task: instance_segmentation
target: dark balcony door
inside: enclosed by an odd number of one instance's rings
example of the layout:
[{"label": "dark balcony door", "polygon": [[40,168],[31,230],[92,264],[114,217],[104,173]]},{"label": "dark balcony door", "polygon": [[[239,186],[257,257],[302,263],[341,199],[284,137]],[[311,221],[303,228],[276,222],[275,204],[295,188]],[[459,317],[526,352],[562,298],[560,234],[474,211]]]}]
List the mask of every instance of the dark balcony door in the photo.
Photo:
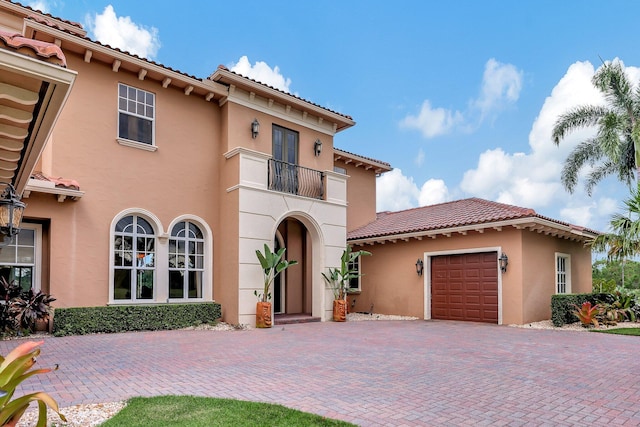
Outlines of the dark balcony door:
[{"label": "dark balcony door", "polygon": [[298,132],[275,125],[273,127],[273,158],[283,163],[279,163],[275,171],[273,183],[275,190],[295,194],[297,194],[298,180],[297,173],[299,136]]}]

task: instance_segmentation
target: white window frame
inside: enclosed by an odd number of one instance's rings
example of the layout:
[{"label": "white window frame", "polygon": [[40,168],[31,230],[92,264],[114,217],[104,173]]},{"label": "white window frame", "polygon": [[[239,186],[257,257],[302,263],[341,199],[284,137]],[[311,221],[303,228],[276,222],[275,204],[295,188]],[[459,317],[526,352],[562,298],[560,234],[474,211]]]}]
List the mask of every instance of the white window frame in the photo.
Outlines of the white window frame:
[{"label": "white window frame", "polygon": [[[359,257],[355,258],[353,263],[349,263],[349,269],[351,269],[352,265],[355,264],[357,265],[357,271],[358,277],[350,280],[349,283],[347,290],[347,293],[357,293],[361,292],[361,277],[362,279],[361,270],[362,269],[361,262],[361,256],[357,256]],[[351,281],[357,281],[357,287],[351,287]]]},{"label": "white window frame", "polygon": [[[204,300],[205,288],[207,247],[206,242],[206,236],[205,232],[199,224],[188,219],[184,219],[175,223],[170,230],[169,245],[170,250],[172,241],[180,241],[185,243],[185,256],[188,257],[189,255],[188,249],[189,243],[201,244],[202,248],[202,254],[196,253],[193,255],[197,258],[202,256],[201,267],[190,267],[186,265],[183,267],[172,267],[167,263],[168,274],[172,271],[184,272],[187,277],[189,272],[200,272],[201,287],[200,292],[200,297],[189,298],[188,293],[188,279],[183,280],[183,298],[173,298],[169,297],[169,302],[196,301],[200,301]],[[185,236],[173,236],[173,230],[179,223],[186,223]],[[198,228],[202,236],[201,238],[195,238],[187,235],[191,224]],[[168,261],[171,259],[172,252],[169,252]],[[170,277],[168,280],[168,287],[170,284]],[[167,290],[170,296],[170,289]]]},{"label": "white window frame", "polygon": [[[151,151],[156,151],[155,138],[156,134],[155,125],[156,120],[155,119],[157,106],[155,94],[151,92],[122,83],[118,83],[117,100],[118,111],[117,124],[117,141],[120,145]],[[150,121],[151,123],[151,144],[140,141],[120,137],[120,114],[124,114]],[[146,102],[147,95],[151,95],[153,104],[151,106],[153,112],[151,117],[145,114],[140,114],[136,112],[129,111],[126,109],[122,109],[120,105],[121,98],[129,102],[129,98],[122,98],[120,94],[121,87],[125,87],[128,95],[129,89],[134,89],[136,93],[141,92],[145,94],[145,101],[141,104],[144,104],[145,108],[150,106]],[[142,103],[135,100],[137,106]]]},{"label": "white window frame", "polygon": [[[1,265],[21,267],[33,267],[32,278],[32,289],[35,293],[42,289],[41,284],[42,262],[42,225],[40,224],[23,222],[21,225],[21,229],[34,230],[34,263],[21,263],[17,262],[13,263],[6,263],[0,262]],[[15,238],[11,243],[11,244],[1,249],[0,250],[6,250],[10,249],[15,250],[16,246],[15,245]]]},{"label": "white window frame", "polygon": [[555,294],[568,294],[572,293],[571,288],[571,255],[569,254],[556,252],[554,257],[555,261]]}]

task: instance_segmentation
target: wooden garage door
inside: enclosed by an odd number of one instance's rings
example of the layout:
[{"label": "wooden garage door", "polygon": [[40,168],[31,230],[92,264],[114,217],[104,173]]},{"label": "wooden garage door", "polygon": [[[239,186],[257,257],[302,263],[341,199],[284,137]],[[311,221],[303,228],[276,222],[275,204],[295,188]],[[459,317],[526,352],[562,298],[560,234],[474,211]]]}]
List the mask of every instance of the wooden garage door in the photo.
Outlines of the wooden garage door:
[{"label": "wooden garage door", "polygon": [[492,252],[466,254],[431,257],[431,318],[436,319],[471,321],[491,323],[498,323],[498,281],[497,252]]}]

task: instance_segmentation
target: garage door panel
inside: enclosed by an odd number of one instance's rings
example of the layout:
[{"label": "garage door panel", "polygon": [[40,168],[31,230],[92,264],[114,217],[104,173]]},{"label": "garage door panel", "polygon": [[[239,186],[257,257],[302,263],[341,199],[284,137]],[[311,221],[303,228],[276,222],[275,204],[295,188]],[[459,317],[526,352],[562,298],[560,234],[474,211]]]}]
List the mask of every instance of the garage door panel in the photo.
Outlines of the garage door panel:
[{"label": "garage door panel", "polygon": [[496,252],[440,256],[431,258],[431,290],[432,294],[431,309],[432,318],[437,319],[458,320],[497,323],[498,319],[498,275],[497,256]]}]

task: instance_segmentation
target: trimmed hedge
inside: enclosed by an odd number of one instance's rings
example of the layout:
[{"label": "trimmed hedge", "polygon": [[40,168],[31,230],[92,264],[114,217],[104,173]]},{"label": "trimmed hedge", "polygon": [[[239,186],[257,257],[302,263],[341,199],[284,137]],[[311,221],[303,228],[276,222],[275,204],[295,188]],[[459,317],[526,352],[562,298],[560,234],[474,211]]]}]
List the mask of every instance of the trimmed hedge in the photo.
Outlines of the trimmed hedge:
[{"label": "trimmed hedge", "polygon": [[221,307],[219,303],[213,302],[209,303],[167,304],[159,305],[122,305],[91,307],[63,308],[54,309],[53,326],[53,336],[81,335],[95,333],[113,333],[131,331],[176,329],[203,324],[217,322],[221,317]]},{"label": "trimmed hedge", "polygon": [[613,295],[606,293],[592,293],[588,294],[560,294],[552,295],[551,300],[551,319],[554,326],[558,327],[580,321],[572,312],[576,310],[575,306],[581,306],[584,302],[588,301],[593,305],[604,302],[611,303],[616,299]]}]

